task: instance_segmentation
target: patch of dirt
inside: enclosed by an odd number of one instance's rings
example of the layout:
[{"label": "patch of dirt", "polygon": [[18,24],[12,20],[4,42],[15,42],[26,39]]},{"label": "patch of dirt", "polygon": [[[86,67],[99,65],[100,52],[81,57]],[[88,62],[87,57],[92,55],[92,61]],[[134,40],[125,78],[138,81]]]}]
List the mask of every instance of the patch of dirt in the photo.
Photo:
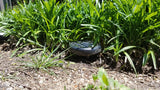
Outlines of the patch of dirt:
[{"label": "patch of dirt", "polygon": [[[10,46],[6,43],[0,45],[0,89],[3,90],[62,90],[66,89],[67,90],[80,90],[85,87],[89,84],[94,84],[94,82],[92,78],[92,75],[97,73],[98,69],[98,67],[102,66],[105,67],[109,77],[119,81],[121,83],[133,89],[140,90],[158,90],[160,87],[160,71],[156,71],[153,75],[153,73],[139,74],[137,76],[133,73],[129,72],[126,72],[116,68],[116,69],[111,68],[112,65],[112,68],[114,64],[109,62],[103,65],[102,64],[105,60],[111,61],[109,57],[103,58],[99,58],[99,56],[85,57],[73,56],[65,61],[63,68],[59,67],[54,67],[49,69],[49,74],[45,71],[40,70],[40,71],[35,70],[30,68],[24,67],[24,64],[18,61],[27,61],[31,60],[30,57],[32,55],[27,55],[22,58],[18,57],[10,57],[13,51],[12,49],[3,49],[8,47]],[[75,63],[67,65],[69,61],[70,63],[71,61]]]}]

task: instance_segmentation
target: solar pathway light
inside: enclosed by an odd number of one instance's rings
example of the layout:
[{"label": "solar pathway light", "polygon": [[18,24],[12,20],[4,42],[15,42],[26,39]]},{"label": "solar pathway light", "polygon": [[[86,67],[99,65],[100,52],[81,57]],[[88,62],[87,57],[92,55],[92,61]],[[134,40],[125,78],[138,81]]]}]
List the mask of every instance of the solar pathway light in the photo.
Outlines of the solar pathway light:
[{"label": "solar pathway light", "polygon": [[95,45],[94,46],[93,42],[89,41],[78,41],[76,42],[70,42],[69,45],[71,48],[71,52],[72,52],[77,55],[82,56],[89,56],[97,54],[101,52],[101,46],[99,44]]}]

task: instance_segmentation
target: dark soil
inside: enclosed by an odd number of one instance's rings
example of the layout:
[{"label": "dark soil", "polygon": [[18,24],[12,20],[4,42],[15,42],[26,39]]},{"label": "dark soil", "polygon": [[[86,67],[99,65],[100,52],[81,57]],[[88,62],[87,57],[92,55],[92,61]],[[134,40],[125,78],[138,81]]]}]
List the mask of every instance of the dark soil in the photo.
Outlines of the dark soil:
[{"label": "dark soil", "polygon": [[120,69],[121,65],[121,63],[116,64],[112,58],[109,54],[105,55],[97,55],[89,57],[82,57],[74,55],[66,60],[62,67],[57,67],[49,68],[49,72],[48,72],[41,70],[37,70],[23,66],[25,64],[19,61],[29,61],[32,59],[29,57],[35,57],[35,55],[32,55],[28,54],[21,58],[19,57],[10,57],[13,51],[11,46],[7,43],[3,43],[1,44],[0,45],[0,89],[3,90],[65,90],[63,89],[70,90],[80,90],[85,87],[89,84],[94,84],[92,77],[92,75],[97,73],[99,67],[104,67],[109,77],[119,81],[121,83],[131,88],[131,89],[142,90],[158,90],[160,87],[160,72],[159,70],[155,71],[149,66],[144,67],[142,72],[141,72],[136,76],[135,72],[124,70],[126,69]]}]

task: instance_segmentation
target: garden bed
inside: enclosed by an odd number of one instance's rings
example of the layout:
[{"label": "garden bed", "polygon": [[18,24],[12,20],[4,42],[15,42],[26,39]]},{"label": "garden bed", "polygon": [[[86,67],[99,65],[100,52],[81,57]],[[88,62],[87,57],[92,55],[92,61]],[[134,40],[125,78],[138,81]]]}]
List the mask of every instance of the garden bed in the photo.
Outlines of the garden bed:
[{"label": "garden bed", "polygon": [[[99,0],[65,0],[65,2],[56,2],[56,0],[37,0],[34,2],[30,1],[30,2],[19,3],[11,10],[0,12],[0,32],[5,32],[5,37],[0,36],[0,88],[5,89],[55,89],[78,90],[84,88],[89,85],[89,90],[95,88],[94,86],[96,86],[107,89],[113,89],[118,88],[122,89],[122,85],[118,83],[119,82],[131,88],[141,90],[152,89],[156,89],[160,88],[160,54],[159,56],[160,48],[160,8],[160,1],[142,0],[121,0],[101,0],[104,2],[99,2]],[[91,41],[93,45],[88,44],[87,48],[84,44],[74,44],[72,43],[78,41]],[[102,83],[94,83],[93,80],[98,79]],[[100,44],[99,49],[93,46]],[[110,78],[116,79],[112,81]],[[71,55],[74,53],[78,55]],[[104,72],[107,71],[108,75]],[[96,76],[92,75],[96,73]],[[68,52],[69,50],[73,52]]]},{"label": "garden bed", "polygon": [[[89,58],[74,56],[73,56],[64,62],[63,68],[59,67],[55,67],[51,68],[48,69],[55,73],[48,73],[45,71],[41,71],[43,70],[37,71],[37,70],[25,67],[23,63],[19,62],[20,61],[27,61],[31,60],[30,57],[34,55],[26,54],[23,58],[17,57],[10,58],[11,55],[13,51],[10,47],[10,45],[6,43],[4,43],[0,45],[0,89],[8,89],[13,90],[17,89],[30,90],[35,89],[35,90],[39,89],[42,90],[46,89],[59,90],[64,90],[66,87],[66,90],[79,90],[85,87],[89,84],[95,84],[92,79],[92,75],[97,73],[98,69],[99,61],[99,57],[95,56]],[[149,70],[145,71],[149,73],[145,74],[142,73],[137,75],[128,71],[128,72],[120,70],[116,68],[113,68],[109,67],[109,64],[104,64],[103,67],[105,67],[109,77],[110,77],[131,88],[138,90],[146,90],[148,89],[153,90],[158,90],[160,87],[160,71],[155,72],[154,74],[149,72]],[[68,61],[74,61],[69,65],[68,66]],[[102,61],[104,60],[102,57]],[[50,74],[52,74],[54,75],[50,75]]]}]

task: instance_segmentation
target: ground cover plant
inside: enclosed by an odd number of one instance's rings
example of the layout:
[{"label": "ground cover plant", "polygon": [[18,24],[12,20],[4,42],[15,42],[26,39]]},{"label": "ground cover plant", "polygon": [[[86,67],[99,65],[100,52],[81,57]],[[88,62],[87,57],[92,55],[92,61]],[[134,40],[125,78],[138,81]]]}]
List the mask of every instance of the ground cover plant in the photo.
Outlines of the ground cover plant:
[{"label": "ground cover plant", "polygon": [[[63,49],[68,48],[68,42],[72,41],[83,40],[90,40],[94,42],[94,44],[100,43],[103,49],[103,53],[111,51],[117,63],[122,57],[123,62],[130,64],[134,72],[136,72],[136,66],[143,66],[147,64],[152,61],[154,69],[157,69],[156,62],[156,57],[158,57],[159,50],[160,44],[159,40],[160,38],[159,34],[160,24],[159,19],[160,21],[160,13],[159,15],[160,10],[159,5],[160,7],[160,1],[154,0],[102,0],[102,2],[95,0],[66,0],[60,3],[55,0],[35,0],[35,2],[30,1],[26,3],[24,0],[23,3],[19,3],[18,6],[14,7],[13,10],[8,10],[1,13],[0,20],[0,24],[1,28],[5,29],[5,32],[9,35],[14,36],[15,40],[17,40],[16,46],[34,45],[38,47],[44,48],[44,46],[50,49],[51,53],[55,48],[52,48],[61,44],[60,48]],[[133,58],[137,57],[140,59],[136,60]]]},{"label": "ground cover plant", "polygon": [[97,86],[92,85],[88,85],[84,90],[116,90],[114,89],[121,90],[129,90],[131,89],[121,84],[117,81],[113,80],[112,78],[108,78],[108,76],[105,70],[106,69],[100,68],[99,69],[99,70],[97,74],[98,75],[93,75],[93,78],[95,82],[96,82],[98,79],[101,84]]}]

